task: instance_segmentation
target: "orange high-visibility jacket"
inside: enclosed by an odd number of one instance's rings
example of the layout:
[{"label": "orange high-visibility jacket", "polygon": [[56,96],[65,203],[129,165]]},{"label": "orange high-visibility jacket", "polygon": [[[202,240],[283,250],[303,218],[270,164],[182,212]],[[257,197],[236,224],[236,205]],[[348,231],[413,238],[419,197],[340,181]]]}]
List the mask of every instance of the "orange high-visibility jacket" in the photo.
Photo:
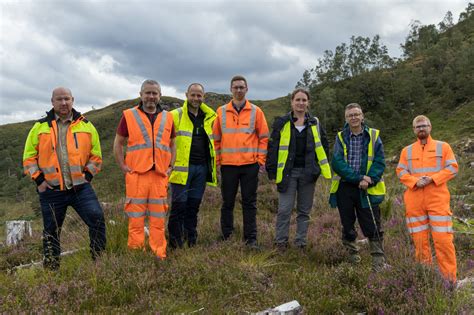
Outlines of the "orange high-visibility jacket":
[{"label": "orange high-visibility jacket", "polygon": [[[396,170],[398,176],[401,182],[408,187],[404,195],[404,199],[407,213],[413,210],[423,209],[426,210],[450,210],[450,194],[447,186],[447,182],[458,174],[458,165],[453,152],[448,143],[433,140],[430,135],[425,145],[421,144],[420,140],[406,147],[402,150],[399,163]],[[422,188],[416,188],[416,183],[421,176],[430,176],[434,182]]]},{"label": "orange high-visibility jacket", "polygon": [[269,135],[269,131],[263,111],[257,106],[251,103],[247,100],[239,114],[232,105],[232,101],[227,104],[222,106],[217,109],[217,117],[213,126],[214,143],[216,152],[217,165],[243,165],[252,164],[257,162],[261,165],[265,165],[267,150],[267,146]]},{"label": "orange high-visibility jacket", "polygon": [[173,124],[173,118],[171,114],[164,110],[158,114],[153,125],[151,125],[150,121],[144,112],[138,109],[138,106],[122,112],[126,121],[129,135],[127,145],[127,151],[125,161],[126,165],[130,167],[134,172],[143,173],[147,172],[155,165],[155,171],[165,178],[171,160],[171,135]]},{"label": "orange high-visibility jacket", "polygon": [[[58,128],[53,109],[47,113],[47,117],[44,118],[35,123],[28,135],[25,145],[23,157],[24,172],[29,175],[39,186],[45,179],[50,186],[64,190],[65,186],[57,155],[58,145]],[[102,158],[99,137],[97,132],[94,126],[78,112],[73,109],[73,116],[72,121],[68,128],[66,137],[67,141],[68,163],[70,169],[73,185],[79,185],[86,182],[85,172],[95,175],[100,171],[102,163]]]}]

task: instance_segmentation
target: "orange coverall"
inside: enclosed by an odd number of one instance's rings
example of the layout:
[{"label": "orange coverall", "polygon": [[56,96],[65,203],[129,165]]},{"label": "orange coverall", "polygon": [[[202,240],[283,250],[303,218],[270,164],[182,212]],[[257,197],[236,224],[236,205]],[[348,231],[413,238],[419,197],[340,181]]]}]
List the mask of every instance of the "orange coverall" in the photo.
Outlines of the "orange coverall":
[{"label": "orange coverall", "polygon": [[[406,208],[406,222],[414,243],[417,261],[427,264],[432,264],[431,249],[429,239],[429,230],[431,230],[436,256],[440,271],[444,277],[452,281],[456,281],[456,256],[453,242],[452,213],[450,209],[450,194],[446,183],[456,176],[458,171],[458,165],[451,147],[447,143],[434,140],[429,136],[425,145],[421,144],[420,140],[406,147],[402,150],[396,171],[400,180],[407,188],[404,194],[404,200]],[[421,176],[428,176],[432,178],[433,182],[421,188],[415,186]]]},{"label": "orange coverall", "polygon": [[168,181],[167,170],[171,161],[171,136],[173,125],[173,116],[165,110],[158,114],[153,126],[144,113],[136,107],[124,111],[124,116],[126,120],[129,133],[125,163],[134,171],[126,174],[126,192],[125,211],[129,218],[129,225],[128,248],[143,248],[145,240],[144,228],[145,224],[145,217],[149,216],[149,244],[151,249],[159,258],[164,259],[166,255],[165,220],[168,207],[167,200],[167,191]]}]

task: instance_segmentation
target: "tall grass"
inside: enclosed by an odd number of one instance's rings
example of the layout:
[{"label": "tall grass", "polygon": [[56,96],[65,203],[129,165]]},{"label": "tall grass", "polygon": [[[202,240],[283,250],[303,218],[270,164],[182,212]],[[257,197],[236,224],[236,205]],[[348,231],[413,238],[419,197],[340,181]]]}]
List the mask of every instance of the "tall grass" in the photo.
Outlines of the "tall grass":
[{"label": "tall grass", "polygon": [[[404,211],[400,201],[401,190],[392,176],[387,176],[388,187],[392,187],[384,205],[385,247],[390,268],[378,274],[372,274],[368,249],[362,244],[362,264],[356,267],[346,262],[346,254],[341,244],[341,230],[337,210],[328,208],[328,181],[318,180],[308,237],[309,245],[305,250],[291,247],[285,252],[276,251],[273,246],[277,194],[274,187],[261,177],[258,200],[258,236],[261,250],[247,250],[242,241],[242,210],[238,203],[235,210],[235,236],[226,242],[218,241],[220,233],[219,215],[221,200],[219,188],[207,188],[199,216],[199,235],[197,247],[170,251],[166,260],[158,261],[150,251],[131,251],[126,248],[127,232],[127,221],[119,201],[106,208],[108,246],[106,252],[96,263],[89,259],[87,228],[73,211],[69,211],[63,232],[62,243],[64,249],[83,249],[73,254],[63,257],[60,272],[49,272],[37,267],[11,271],[13,262],[17,264],[41,257],[41,247],[39,235],[12,249],[2,249],[2,262],[12,257],[16,258],[0,265],[0,312],[83,312],[186,313],[213,314],[257,312],[296,299],[303,307],[306,314],[360,313],[379,314],[439,314],[452,313],[469,314],[474,308],[473,289],[452,290],[442,279],[436,270],[418,265],[414,261],[412,245],[404,223]],[[459,278],[474,276],[473,238],[468,235],[457,235],[455,239],[459,265]],[[293,217],[290,238],[294,237],[295,223]],[[30,253],[23,262],[19,253]],[[108,200],[120,200],[119,195]]]}]

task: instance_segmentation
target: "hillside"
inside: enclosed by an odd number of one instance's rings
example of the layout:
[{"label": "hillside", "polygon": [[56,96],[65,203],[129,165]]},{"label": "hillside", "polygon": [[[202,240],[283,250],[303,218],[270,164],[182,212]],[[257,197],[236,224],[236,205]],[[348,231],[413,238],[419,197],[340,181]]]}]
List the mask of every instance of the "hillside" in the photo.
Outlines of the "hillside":
[{"label": "hillside", "polygon": [[[113,159],[112,146],[116,128],[123,110],[137,104],[138,99],[124,100],[84,114],[94,123],[101,137],[104,164],[102,172],[94,178],[93,184],[105,210],[108,243],[105,255],[94,264],[88,257],[87,228],[72,210],[68,214],[62,236],[63,250],[80,250],[64,258],[59,273],[44,272],[41,268],[13,269],[18,265],[41,259],[41,221],[34,184],[22,174],[21,162],[24,142],[33,121],[0,126],[0,172],[5,178],[0,184],[0,229],[4,229],[6,220],[19,219],[33,220],[33,237],[13,248],[0,247],[0,312],[43,312],[164,313],[211,314],[256,312],[296,299],[303,306],[305,314],[470,314],[474,308],[473,286],[455,291],[439,277],[436,270],[428,269],[414,263],[413,247],[405,225],[402,197],[403,189],[394,172],[400,148],[414,141],[410,120],[417,114],[426,114],[431,118],[434,138],[449,142],[455,151],[460,167],[458,178],[450,182],[459,278],[474,277],[474,215],[472,207],[474,203],[474,87],[474,16],[470,5],[465,18],[457,24],[440,31],[435,26],[432,40],[425,40],[426,29],[433,31],[432,26],[420,26],[407,37],[406,56],[385,67],[362,70],[351,76],[328,80],[328,75],[307,82],[311,93],[311,109],[325,125],[331,141],[344,122],[343,109],[346,103],[359,102],[365,110],[367,124],[380,129],[385,148],[387,164],[385,179],[388,190],[382,208],[384,223],[386,256],[391,267],[376,275],[371,273],[368,249],[361,236],[362,264],[356,268],[346,262],[346,256],[340,241],[340,224],[337,210],[328,207],[329,181],[318,180],[309,233],[309,246],[304,251],[293,247],[283,253],[273,248],[274,229],[278,194],[274,186],[262,174],[258,190],[258,234],[262,250],[250,251],[242,243],[242,209],[236,204],[235,214],[236,236],[227,242],[218,241],[220,230],[219,216],[221,202],[220,189],[207,187],[199,217],[199,239],[196,248],[172,251],[164,262],[157,261],[149,251],[127,251],[127,220],[123,213],[124,179]],[[283,96],[272,100],[251,100],[263,109],[270,126],[274,117],[289,111],[289,96]],[[230,100],[230,95],[206,93],[206,102],[214,108]],[[163,96],[163,105],[170,109],[181,105],[183,100]],[[293,218],[290,235],[294,235],[295,223]]]}]

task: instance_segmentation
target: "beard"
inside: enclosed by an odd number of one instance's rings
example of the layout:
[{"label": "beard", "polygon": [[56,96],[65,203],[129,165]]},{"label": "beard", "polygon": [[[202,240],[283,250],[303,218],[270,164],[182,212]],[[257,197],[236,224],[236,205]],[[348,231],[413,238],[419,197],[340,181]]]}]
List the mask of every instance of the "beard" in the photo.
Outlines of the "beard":
[{"label": "beard", "polygon": [[429,135],[428,133],[424,131],[419,131],[417,135],[418,139],[423,140],[427,139]]}]

